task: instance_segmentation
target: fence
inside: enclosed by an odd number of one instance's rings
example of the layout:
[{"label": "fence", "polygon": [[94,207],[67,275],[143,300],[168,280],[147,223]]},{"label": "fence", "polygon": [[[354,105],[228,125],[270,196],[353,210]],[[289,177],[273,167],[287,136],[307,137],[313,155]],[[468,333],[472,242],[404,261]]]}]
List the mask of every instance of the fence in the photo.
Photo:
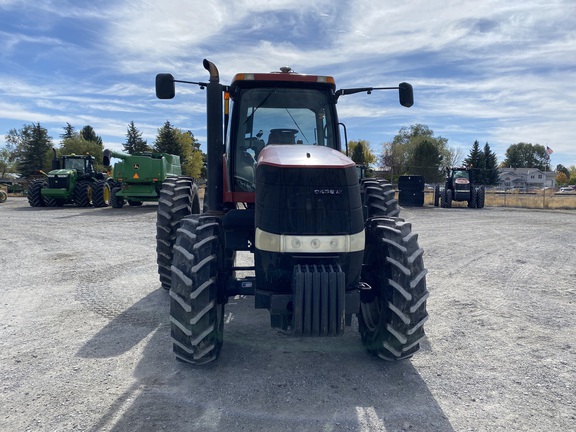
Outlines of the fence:
[{"label": "fence", "polygon": [[[532,192],[506,191],[506,192],[486,190],[485,207],[512,207],[516,208],[547,209],[576,209],[576,193],[567,193],[561,194],[551,190]],[[425,192],[425,205],[433,205],[434,196],[434,192],[430,190]],[[452,201],[452,207],[466,207],[468,203]]]}]

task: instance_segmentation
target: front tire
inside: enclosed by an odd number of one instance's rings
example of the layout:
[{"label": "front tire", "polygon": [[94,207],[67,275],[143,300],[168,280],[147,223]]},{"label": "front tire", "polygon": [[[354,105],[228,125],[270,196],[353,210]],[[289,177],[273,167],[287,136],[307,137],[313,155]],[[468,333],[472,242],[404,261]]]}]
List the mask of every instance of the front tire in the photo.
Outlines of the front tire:
[{"label": "front tire", "polygon": [[210,216],[193,215],[182,219],[174,247],[173,262],[171,269],[170,307],[171,333],[173,341],[173,350],[178,360],[195,365],[205,364],[217,360],[223,343],[224,305],[218,295],[218,270],[223,261],[220,240],[220,226],[218,218]]},{"label": "front tire", "polygon": [[122,208],[125,202],[125,200],[121,197],[117,196],[117,194],[121,189],[120,185],[112,188],[110,195],[110,204],[112,208]]},{"label": "front tire", "polygon": [[480,208],[484,208],[485,204],[485,190],[484,186],[480,186],[478,189],[477,196],[477,208],[482,209]]},{"label": "front tire", "polygon": [[420,347],[420,343],[425,337],[423,325],[427,319],[426,303],[428,296],[425,277],[427,272],[423,264],[423,251],[418,245],[417,236],[411,232],[411,225],[398,218],[375,218],[367,222],[366,231],[366,247],[361,280],[372,288],[361,292],[361,306],[358,318],[361,337],[364,345],[370,353],[381,358],[393,361],[411,357]]},{"label": "front tire", "polygon": [[27,198],[30,206],[35,207],[44,207],[45,205],[44,199],[41,194],[41,190],[48,185],[46,180],[42,179],[34,179],[30,184],[27,193]]}]

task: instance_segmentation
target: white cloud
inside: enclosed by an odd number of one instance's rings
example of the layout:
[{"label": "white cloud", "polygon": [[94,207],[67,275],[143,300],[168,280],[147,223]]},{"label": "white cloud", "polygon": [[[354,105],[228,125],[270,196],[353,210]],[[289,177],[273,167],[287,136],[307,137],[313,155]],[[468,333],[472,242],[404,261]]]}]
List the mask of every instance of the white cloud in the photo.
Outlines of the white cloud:
[{"label": "white cloud", "polygon": [[[568,0],[487,1],[483,2],[414,0],[410,2],[359,0],[348,1],[270,0],[206,1],[166,0],[160,3],[128,1],[101,3],[56,0],[41,2],[0,0],[4,12],[35,11],[17,15],[23,22],[3,27],[0,36],[0,57],[6,65],[0,72],[0,124],[41,121],[57,131],[67,122],[80,127],[89,123],[110,142],[123,141],[127,123],[133,119],[147,137],[155,137],[156,129],[169,119],[173,124],[203,136],[205,125],[205,94],[195,86],[178,85],[175,101],[156,101],[152,82],[157,72],[170,72],[182,79],[205,81],[209,78],[200,61],[207,57],[219,67],[223,83],[229,82],[237,71],[270,71],[286,65],[299,72],[334,75],[339,87],[390,86],[406,80],[414,84],[416,105],[409,110],[399,106],[396,95],[358,95],[339,102],[340,118],[347,121],[354,139],[367,139],[374,144],[391,139],[400,127],[419,122],[425,124],[467,152],[474,140],[487,141],[502,153],[508,145],[520,141],[547,143],[570,164],[576,164],[576,148],[570,144],[574,134],[576,87],[573,80],[576,68],[576,30],[573,25],[576,4]],[[71,21],[84,31],[76,37],[63,31]],[[31,28],[31,16],[37,17],[37,27]]]}]

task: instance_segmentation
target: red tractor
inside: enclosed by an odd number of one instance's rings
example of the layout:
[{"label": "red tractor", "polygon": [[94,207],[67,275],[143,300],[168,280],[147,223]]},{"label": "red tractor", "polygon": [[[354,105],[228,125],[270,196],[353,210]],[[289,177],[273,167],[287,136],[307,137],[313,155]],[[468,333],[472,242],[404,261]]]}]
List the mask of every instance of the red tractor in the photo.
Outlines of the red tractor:
[{"label": "red tractor", "polygon": [[[359,179],[355,163],[343,153],[336,104],[340,96],[383,89],[398,89],[402,106],[410,107],[413,103],[412,87],[404,82],[397,87],[337,89],[331,76],[300,75],[287,68],[271,73],[238,73],[229,85],[221,85],[216,65],[204,59],[204,66],[211,76],[208,83],[175,80],[171,73],[156,76],[156,94],[161,100],[174,98],[176,82],[192,83],[207,89],[208,178],[204,212],[200,214],[192,178],[163,184],[157,217],[158,263],[164,287],[170,289],[173,348],[178,360],[193,364],[204,364],[217,359],[223,343],[224,307],[231,295],[254,295],[256,308],[269,309],[272,327],[291,331],[294,336],[339,336],[357,315],[362,342],[370,353],[387,360],[400,360],[413,356],[425,336],[423,324],[427,319],[426,303],[428,295],[422,251],[409,223],[397,217],[397,205],[390,197],[390,185],[371,179]],[[253,265],[238,267],[235,257],[240,252],[253,254]],[[238,271],[251,276],[238,277]]]},{"label": "red tractor", "polygon": [[483,185],[476,185],[474,181],[472,168],[465,166],[457,167],[446,168],[446,173],[445,184],[443,188],[437,185],[434,191],[434,205],[437,206],[439,205],[444,208],[452,208],[452,201],[466,201],[469,208],[483,208],[485,204],[485,189]]}]

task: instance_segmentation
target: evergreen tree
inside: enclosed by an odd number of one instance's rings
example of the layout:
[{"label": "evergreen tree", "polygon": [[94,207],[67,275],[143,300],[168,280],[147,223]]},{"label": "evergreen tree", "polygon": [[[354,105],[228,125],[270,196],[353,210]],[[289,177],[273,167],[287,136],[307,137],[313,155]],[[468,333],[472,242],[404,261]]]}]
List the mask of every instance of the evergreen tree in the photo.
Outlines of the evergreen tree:
[{"label": "evergreen tree", "polygon": [[166,121],[162,128],[158,128],[158,134],[156,140],[154,144],[154,151],[161,153],[166,153],[181,156],[181,149],[177,134],[175,128],[173,128],[169,121]]},{"label": "evergreen tree", "polygon": [[147,152],[151,150],[147,144],[146,140],[142,139],[142,134],[136,127],[133,120],[128,126],[126,135],[127,139],[125,144],[123,144],[124,151],[130,154],[133,154],[139,152]]},{"label": "evergreen tree", "polygon": [[48,135],[48,131],[38,123],[37,124],[25,125],[22,129],[18,130],[12,129],[6,137],[6,141],[17,148],[16,155],[17,169],[22,177],[27,177],[33,174],[38,170],[49,171],[51,167],[52,151],[53,147],[52,138]]},{"label": "evergreen tree", "polygon": [[75,137],[77,134],[74,127],[69,123],[67,122],[65,127],[62,129],[64,129],[64,133],[60,134],[60,138],[63,140],[69,139]]},{"label": "evergreen tree", "polygon": [[485,165],[484,180],[486,185],[494,185],[498,184],[498,162],[497,158],[496,153],[492,152],[490,147],[487,141],[483,149]]},{"label": "evergreen tree", "polygon": [[94,130],[90,125],[85,125],[80,132],[80,137],[87,141],[95,142],[101,146],[103,146],[103,142],[100,136],[96,135],[95,131]]},{"label": "evergreen tree", "polygon": [[465,160],[466,165],[472,168],[473,182],[480,184],[485,184],[486,162],[484,152],[480,150],[479,143],[477,139],[473,144],[472,148],[469,155]]}]

